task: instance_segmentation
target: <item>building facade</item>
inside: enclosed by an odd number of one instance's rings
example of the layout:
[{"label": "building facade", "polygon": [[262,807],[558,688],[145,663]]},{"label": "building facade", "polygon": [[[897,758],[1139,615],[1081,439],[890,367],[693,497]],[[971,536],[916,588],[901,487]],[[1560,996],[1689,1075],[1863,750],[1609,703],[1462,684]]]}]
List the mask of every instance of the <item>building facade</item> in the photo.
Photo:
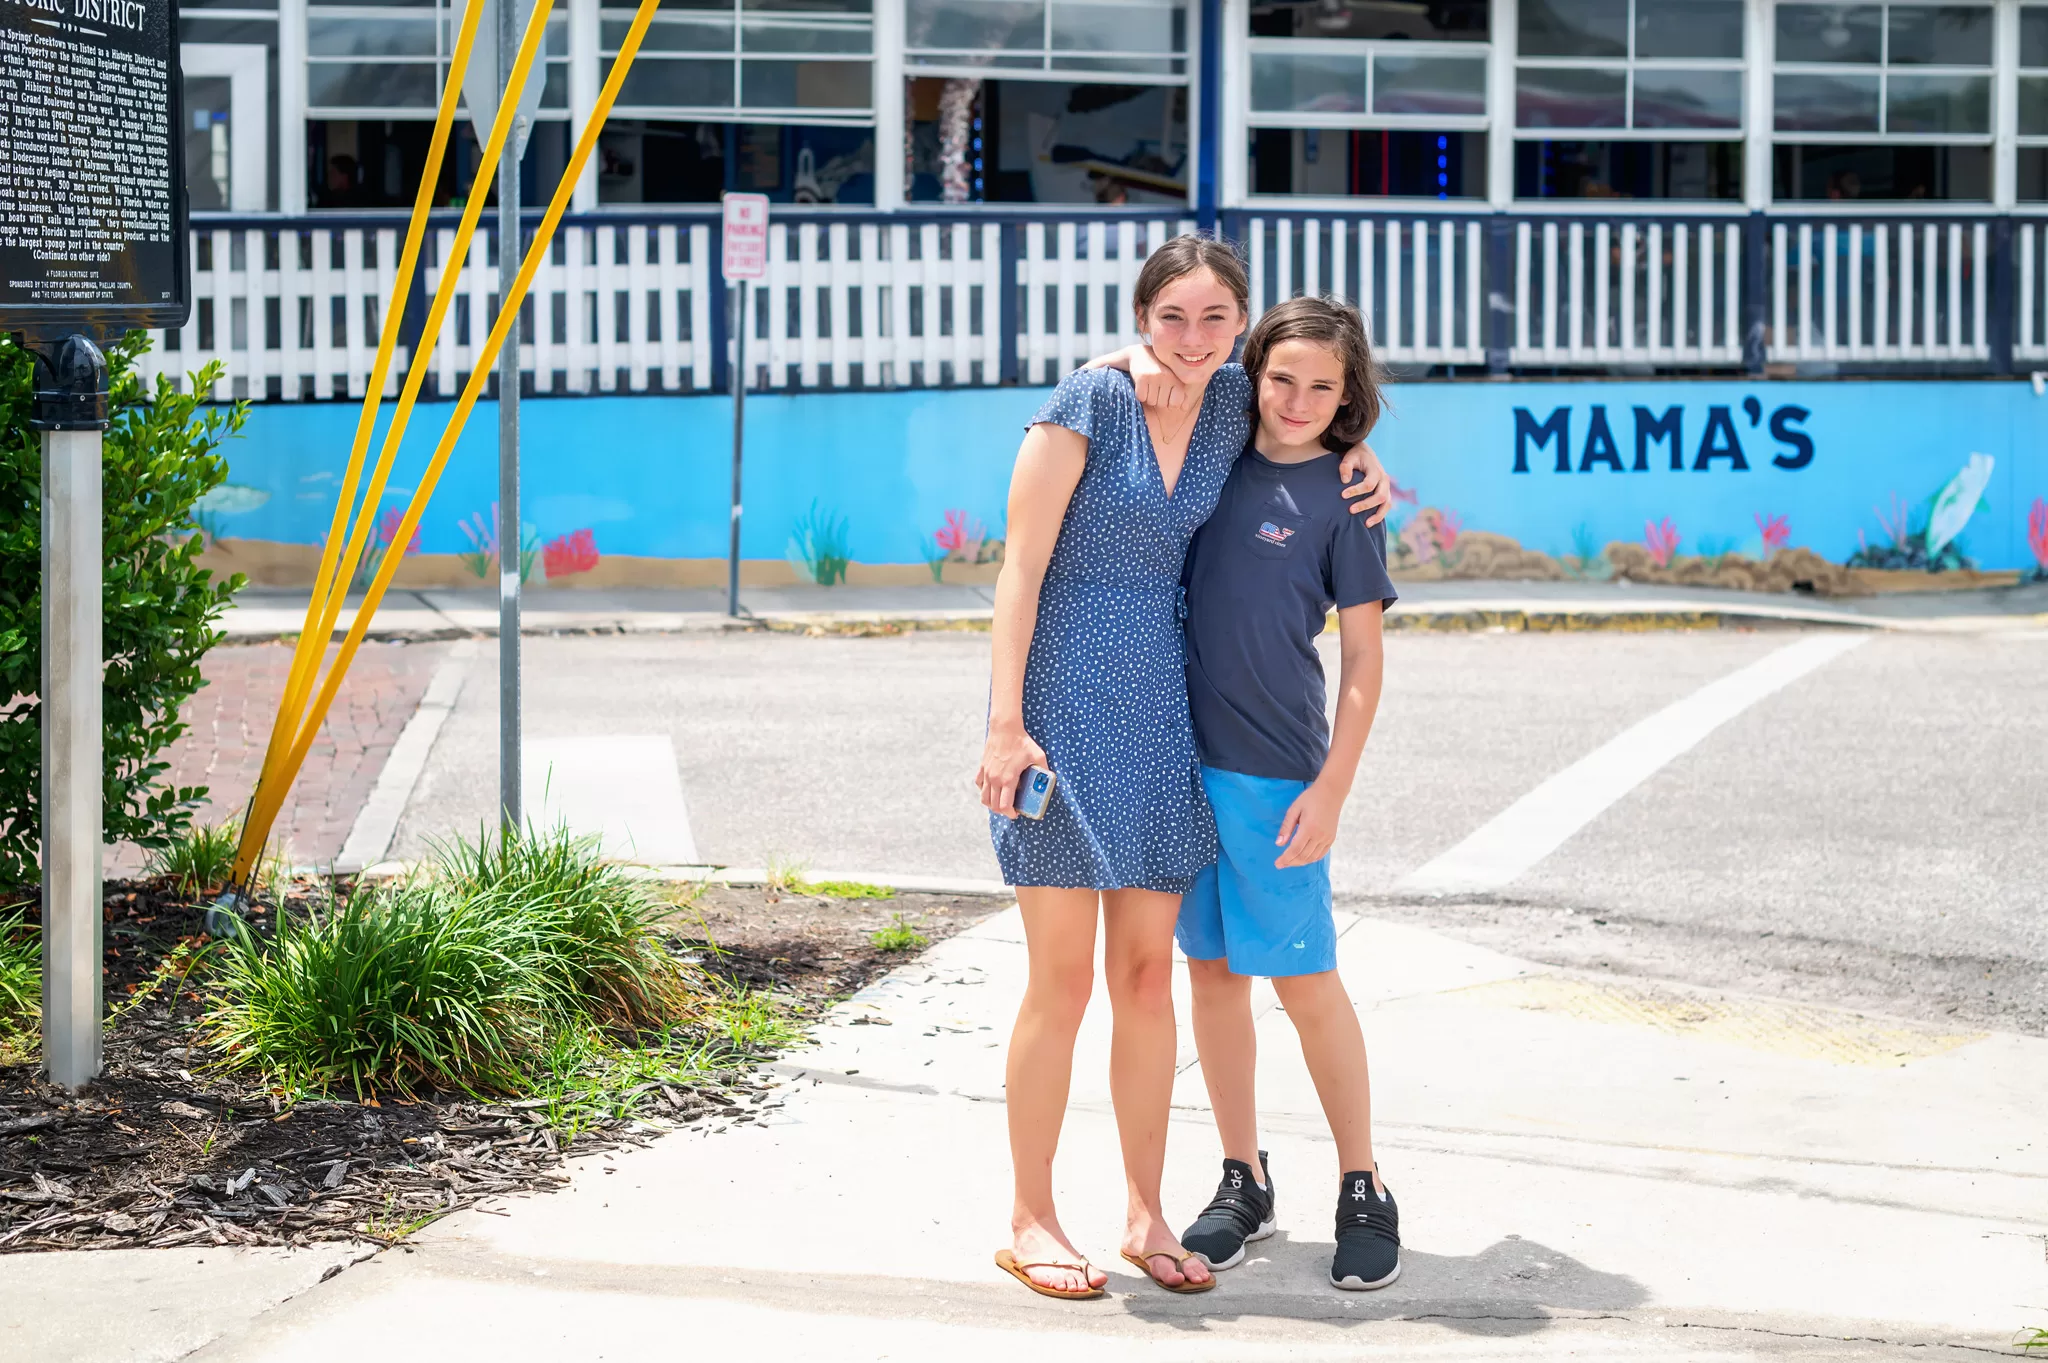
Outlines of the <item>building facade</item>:
[{"label": "building facade", "polygon": [[[2010,577],[2048,574],[2047,382],[1984,384],[2048,365],[2048,1],[1564,0],[668,0],[657,17],[522,314],[523,391],[584,399],[531,407],[524,448],[538,542],[595,546],[555,555],[576,584],[647,585],[719,581],[729,520],[731,392],[744,337],[749,419],[745,547],[754,581],[804,577],[792,547],[839,523],[857,570],[895,581],[994,571],[982,552],[946,567],[945,540],[996,541],[1016,432],[1061,373],[1131,338],[1130,292],[1146,252],[1177,230],[1214,228],[1244,249],[1257,312],[1300,290],[1353,298],[1400,381],[1375,440],[1415,501],[1395,521],[1406,569],[1451,573],[1603,571],[1621,542],[1707,582],[1807,544],[1838,570],[1921,573],[1941,552]],[[394,277],[454,31],[449,4],[223,0],[183,10],[195,314],[145,361],[175,378],[218,360],[217,394],[258,403],[215,512],[238,569],[278,582],[309,578],[383,324],[397,320],[401,375],[418,368],[429,398],[460,391],[498,308],[493,212],[466,262],[451,259],[479,157],[465,119],[440,177],[420,281],[401,299]],[[522,192],[534,218],[557,184],[633,11],[605,0],[558,0]],[[480,412],[465,432],[407,581],[470,582],[495,483],[494,423]],[[719,195],[757,191],[773,199],[769,278],[739,299],[719,278]],[[1937,502],[1969,512],[1968,539],[1928,538]],[[454,269],[452,307],[430,338],[427,301]],[[408,487],[426,456],[412,441],[393,476]]]}]

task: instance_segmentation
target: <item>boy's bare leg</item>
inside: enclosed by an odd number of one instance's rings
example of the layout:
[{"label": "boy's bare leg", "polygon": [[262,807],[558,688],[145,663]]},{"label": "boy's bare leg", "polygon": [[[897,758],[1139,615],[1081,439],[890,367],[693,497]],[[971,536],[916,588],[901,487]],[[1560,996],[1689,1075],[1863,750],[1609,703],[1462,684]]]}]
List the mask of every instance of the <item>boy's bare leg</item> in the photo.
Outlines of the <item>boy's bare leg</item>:
[{"label": "boy's bare leg", "polygon": [[[1338,1148],[1340,1173],[1373,1169],[1376,1191],[1384,1191],[1374,1159],[1371,1132],[1371,1101],[1366,1049],[1358,1018],[1338,973],[1334,971],[1273,979],[1273,986],[1299,1036],[1302,1051]],[[1201,1015],[1197,1000],[1197,1023]]]},{"label": "boy's bare leg", "polygon": [[1248,1164],[1261,1184],[1266,1183],[1266,1172],[1259,1158],[1255,1089],[1256,1035],[1251,1003],[1252,978],[1233,973],[1225,960],[1189,960],[1193,1013],[1192,1023],[1203,1073],[1225,1157]]}]

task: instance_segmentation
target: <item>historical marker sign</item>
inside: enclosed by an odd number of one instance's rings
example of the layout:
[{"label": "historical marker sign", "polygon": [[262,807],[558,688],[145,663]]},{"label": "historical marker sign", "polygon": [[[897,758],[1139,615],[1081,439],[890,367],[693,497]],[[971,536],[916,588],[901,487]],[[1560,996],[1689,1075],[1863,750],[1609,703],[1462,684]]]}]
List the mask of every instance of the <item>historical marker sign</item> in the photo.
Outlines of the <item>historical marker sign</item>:
[{"label": "historical marker sign", "polygon": [[127,329],[183,326],[189,303],[176,0],[0,0],[0,328],[51,333],[76,327],[111,334]]}]

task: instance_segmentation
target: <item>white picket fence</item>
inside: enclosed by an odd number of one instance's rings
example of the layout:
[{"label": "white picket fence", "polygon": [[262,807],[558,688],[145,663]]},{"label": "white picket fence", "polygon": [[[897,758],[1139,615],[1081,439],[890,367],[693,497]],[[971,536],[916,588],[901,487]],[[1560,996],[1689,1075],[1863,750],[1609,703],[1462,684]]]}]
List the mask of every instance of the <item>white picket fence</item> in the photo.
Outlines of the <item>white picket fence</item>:
[{"label": "white picket fence", "polygon": [[1254,216],[1246,220],[1242,243],[1249,262],[1254,316],[1296,293],[1337,295],[1352,300],[1366,317],[1376,351],[1387,361],[1404,364],[1484,364],[1485,356],[1482,223],[1473,217],[1428,219]]},{"label": "white picket fence", "polygon": [[1730,366],[1741,364],[1741,229],[1733,222],[1688,222],[1654,218],[1638,221],[1526,220],[1516,223],[1514,246],[1514,337],[1509,354],[1510,364],[1556,366],[1623,364]]},{"label": "white picket fence", "polygon": [[2016,361],[2048,361],[2048,222],[2016,221],[2013,226],[2013,249],[2015,260],[2015,322],[2013,352]]},{"label": "white picket fence", "polygon": [[[1771,224],[1771,339],[1766,356],[1775,361],[1925,362],[1983,361],[1989,358],[1987,291],[1989,267],[1988,222],[1866,221],[1775,222]],[[2018,318],[2024,329],[2032,316],[2022,308]],[[2029,297],[2024,283],[2018,297]]]},{"label": "white picket fence", "polygon": [[[1248,260],[1255,315],[1295,292],[1336,293],[1361,306],[1382,356],[1401,366],[1483,366],[1500,340],[1514,368],[1740,368],[1746,296],[1763,311],[1768,360],[1882,366],[1987,361],[1993,309],[2011,306],[2014,359],[2048,361],[2048,221],[2012,223],[2012,299],[1991,295],[1990,220],[1819,218],[1771,221],[1763,243],[1764,277],[1745,294],[1744,223],[1727,218],[1518,216],[1499,238],[1486,217],[1252,212],[1229,221]],[[1129,303],[1144,258],[1192,219],[1085,215],[905,217],[856,214],[781,220],[771,225],[769,279],[748,291],[746,368],[753,388],[873,389],[1052,382],[1085,359],[1134,340]],[[361,397],[392,298],[402,226],[238,222],[194,227],[193,319],[144,360],[145,373],[185,374],[214,359],[225,369],[216,395],[290,401]],[[534,393],[710,392],[732,359],[729,319],[717,316],[716,223],[699,214],[656,221],[576,221],[561,229],[526,304],[521,358]],[[470,373],[496,311],[497,257],[489,230],[480,231],[430,360],[431,395],[453,396]],[[452,228],[432,231],[422,285],[432,297],[454,248]],[[395,396],[414,356],[402,345],[385,394]]]},{"label": "white picket fence", "polygon": [[[300,400],[363,396],[394,293],[401,228],[297,226],[194,230],[192,319],[176,334],[158,332],[144,371],[185,375],[216,359],[224,366],[218,396]],[[712,384],[708,274],[712,235],[707,223],[565,226],[536,276],[523,323],[522,367],[538,393],[563,393],[708,389]],[[497,313],[496,232],[478,230],[429,360],[436,394],[453,397],[473,366]],[[438,289],[454,249],[454,229],[433,229],[423,275],[429,298]],[[395,396],[414,356],[400,345],[384,395]]]}]

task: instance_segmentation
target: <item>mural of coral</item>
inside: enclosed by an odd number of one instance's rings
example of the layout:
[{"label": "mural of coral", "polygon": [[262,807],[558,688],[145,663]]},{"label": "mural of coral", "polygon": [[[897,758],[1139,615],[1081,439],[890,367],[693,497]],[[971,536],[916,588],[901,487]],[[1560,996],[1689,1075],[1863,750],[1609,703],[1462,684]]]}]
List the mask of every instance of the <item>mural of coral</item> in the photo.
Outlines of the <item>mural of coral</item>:
[{"label": "mural of coral", "polygon": [[592,570],[598,565],[600,558],[592,529],[584,528],[550,541],[545,545],[543,557],[545,575],[551,581]]}]

